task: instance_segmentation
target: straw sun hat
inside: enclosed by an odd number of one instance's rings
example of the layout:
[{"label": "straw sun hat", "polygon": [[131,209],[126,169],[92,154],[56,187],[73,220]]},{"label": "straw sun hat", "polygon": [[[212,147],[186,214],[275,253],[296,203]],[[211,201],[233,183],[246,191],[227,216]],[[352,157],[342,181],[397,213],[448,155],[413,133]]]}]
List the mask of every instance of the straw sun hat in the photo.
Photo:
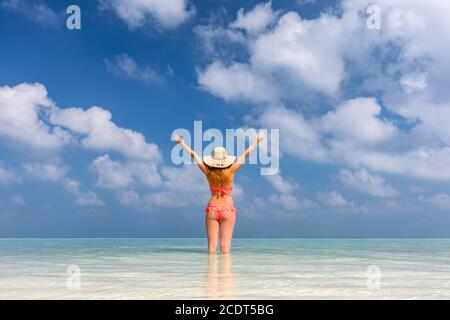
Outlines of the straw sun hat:
[{"label": "straw sun hat", "polygon": [[219,168],[225,168],[230,166],[235,162],[236,158],[235,156],[227,156],[226,149],[222,147],[217,147],[212,150],[211,155],[212,156],[205,156],[203,159],[204,163],[210,167]]}]

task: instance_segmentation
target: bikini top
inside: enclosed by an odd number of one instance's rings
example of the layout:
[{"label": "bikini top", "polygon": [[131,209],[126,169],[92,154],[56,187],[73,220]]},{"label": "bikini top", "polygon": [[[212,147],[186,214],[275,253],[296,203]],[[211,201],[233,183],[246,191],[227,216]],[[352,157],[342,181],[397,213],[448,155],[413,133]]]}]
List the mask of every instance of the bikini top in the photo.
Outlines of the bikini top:
[{"label": "bikini top", "polygon": [[214,192],[216,192],[221,196],[223,196],[224,195],[226,191],[231,193],[232,189],[232,188],[231,184],[230,186],[220,187],[214,187],[210,186],[210,190]]}]

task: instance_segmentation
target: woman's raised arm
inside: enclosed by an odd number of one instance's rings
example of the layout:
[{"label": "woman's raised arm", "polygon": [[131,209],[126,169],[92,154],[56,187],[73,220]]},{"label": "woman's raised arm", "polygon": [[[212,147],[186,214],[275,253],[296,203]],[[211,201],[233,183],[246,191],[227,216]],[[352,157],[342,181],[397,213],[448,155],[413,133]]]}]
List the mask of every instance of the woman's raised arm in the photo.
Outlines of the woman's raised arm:
[{"label": "woman's raised arm", "polygon": [[174,138],[177,144],[180,144],[187,153],[192,157],[193,157],[199,167],[201,171],[205,173],[207,172],[207,168],[202,159],[202,158],[197,155],[194,150],[193,150],[188,146],[187,146],[182,137],[175,133]]},{"label": "woman's raised arm", "polygon": [[255,140],[253,142],[245,151],[242,155],[238,157],[231,167],[234,171],[237,171],[241,166],[244,162],[245,160],[255,148],[264,138],[264,134],[261,132],[259,132],[256,136]]}]

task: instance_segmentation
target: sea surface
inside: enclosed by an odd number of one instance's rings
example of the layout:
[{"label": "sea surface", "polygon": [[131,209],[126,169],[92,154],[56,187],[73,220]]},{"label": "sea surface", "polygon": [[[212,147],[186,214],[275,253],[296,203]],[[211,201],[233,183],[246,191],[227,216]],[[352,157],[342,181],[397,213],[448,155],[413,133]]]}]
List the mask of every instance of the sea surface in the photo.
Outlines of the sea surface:
[{"label": "sea surface", "polygon": [[229,255],[210,255],[206,253],[206,239],[198,238],[69,238],[37,238],[18,239],[2,238],[0,242],[0,299],[450,299],[450,239],[383,239],[301,238],[239,238],[233,240],[233,252]]}]

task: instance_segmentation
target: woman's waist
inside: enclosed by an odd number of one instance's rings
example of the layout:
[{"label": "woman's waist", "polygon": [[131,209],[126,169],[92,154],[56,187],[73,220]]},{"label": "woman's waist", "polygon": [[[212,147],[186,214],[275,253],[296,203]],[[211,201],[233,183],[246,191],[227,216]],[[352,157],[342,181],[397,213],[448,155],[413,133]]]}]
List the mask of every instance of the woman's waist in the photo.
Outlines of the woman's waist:
[{"label": "woman's waist", "polygon": [[219,200],[214,194],[210,199],[208,203],[208,206],[234,206],[234,202],[232,197],[228,195],[225,195],[219,198]]}]

